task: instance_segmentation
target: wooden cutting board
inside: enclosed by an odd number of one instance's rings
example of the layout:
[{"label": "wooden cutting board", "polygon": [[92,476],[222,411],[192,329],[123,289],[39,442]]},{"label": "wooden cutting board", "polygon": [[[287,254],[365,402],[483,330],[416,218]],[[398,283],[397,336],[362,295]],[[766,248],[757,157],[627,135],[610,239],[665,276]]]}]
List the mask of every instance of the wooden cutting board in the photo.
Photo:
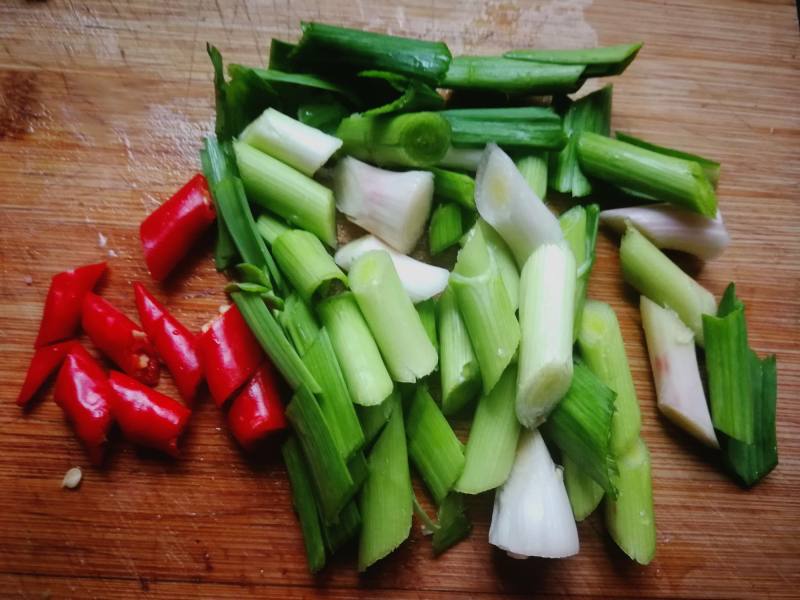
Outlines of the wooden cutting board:
[{"label": "wooden cutting board", "polygon": [[[800,598],[800,220],[798,213],[800,166],[799,38],[796,9],[792,1],[684,1],[677,3],[612,0],[527,1],[415,0],[409,2],[164,0],[6,1],[0,7],[0,445],[0,597],[113,598],[145,594],[167,598],[348,596],[437,598],[498,595],[749,598]],[[590,296],[610,302],[618,312],[642,410],[644,435],[652,454],[658,534],[657,557],[647,569],[630,563],[609,541],[598,518],[580,524],[581,555],[564,561],[511,561],[486,543],[491,498],[479,498],[470,506],[475,525],[471,538],[437,560],[416,524],[411,541],[364,576],[356,574],[354,552],[343,553],[317,578],[308,575],[285,474],[275,451],[248,458],[237,449],[218,410],[207,400],[195,412],[180,459],[172,461],[138,451],[118,439],[104,468],[92,468],[49,393],[26,414],[12,404],[28,361],[51,274],[75,265],[107,258],[112,271],[101,292],[133,315],[131,280],[146,280],[189,326],[198,328],[226,299],[207,252],[189,261],[165,286],[154,286],[145,272],[137,239],[138,222],[197,170],[199,141],[212,127],[212,93],[205,41],[219,45],[227,60],[263,65],[270,37],[294,40],[303,18],[446,41],[456,53],[491,53],[522,46],[576,47],[644,40],[646,45],[631,68],[615,82],[613,127],[721,160],[720,208],[735,241],[723,257],[692,272],[717,295],[731,279],[747,304],[751,343],[760,353],[778,353],[780,466],[754,490],[743,491],[722,474],[716,459],[657,415],[635,296],[620,278],[615,238],[602,235]],[[77,492],[59,488],[64,471],[76,465],[84,467],[84,482]],[[167,376],[160,389],[175,393]]]}]

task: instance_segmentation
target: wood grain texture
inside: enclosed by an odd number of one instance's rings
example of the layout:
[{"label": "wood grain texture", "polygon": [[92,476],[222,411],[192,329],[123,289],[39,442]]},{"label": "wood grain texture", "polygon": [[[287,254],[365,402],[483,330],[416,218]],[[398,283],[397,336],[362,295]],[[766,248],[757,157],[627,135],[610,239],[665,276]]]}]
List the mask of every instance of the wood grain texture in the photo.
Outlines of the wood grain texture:
[{"label": "wood grain texture", "polygon": [[[800,174],[800,84],[798,27],[794,3],[733,0],[652,3],[626,0],[517,1],[417,0],[406,3],[379,1],[70,0],[39,2],[8,1],[0,5],[0,474],[0,596],[126,598],[140,593],[162,598],[281,597],[456,598],[468,595],[611,597],[792,598],[800,588],[800,221],[798,214]],[[300,19],[314,19],[447,41],[456,52],[489,53],[520,46],[587,46],[643,39],[646,43],[636,62],[615,84],[613,127],[722,160],[721,206],[734,241],[726,255],[701,269],[698,279],[718,295],[730,279],[747,305],[751,343],[759,353],[776,352],[779,366],[778,434],[781,463],[754,491],[742,491],[722,473],[714,458],[657,415],[635,295],[622,284],[614,238],[602,236],[590,295],[611,303],[618,312],[643,413],[643,434],[652,452],[658,536],[657,557],[647,569],[632,565],[610,543],[596,517],[580,525],[581,555],[565,561],[511,561],[486,544],[490,499],[473,501],[474,531],[470,539],[436,561],[416,527],[413,539],[364,577],[356,574],[353,552],[343,554],[317,579],[308,575],[283,467],[268,453],[249,458],[240,454],[212,403],[204,402],[194,414],[181,459],[173,462],[139,452],[119,439],[104,469],[91,468],[50,394],[23,415],[13,403],[28,361],[50,275],[65,268],[107,257],[112,268],[102,294],[133,315],[132,279],[148,281],[137,241],[137,223],[195,171],[201,136],[212,129],[212,97],[204,41],[217,43],[228,60],[264,65],[268,38],[296,39]],[[224,300],[221,281],[206,254],[190,261],[172,281],[156,290],[188,325],[199,328]],[[75,464],[85,467],[83,485],[74,493],[59,489],[63,473]],[[166,377],[162,391],[175,393]]]}]

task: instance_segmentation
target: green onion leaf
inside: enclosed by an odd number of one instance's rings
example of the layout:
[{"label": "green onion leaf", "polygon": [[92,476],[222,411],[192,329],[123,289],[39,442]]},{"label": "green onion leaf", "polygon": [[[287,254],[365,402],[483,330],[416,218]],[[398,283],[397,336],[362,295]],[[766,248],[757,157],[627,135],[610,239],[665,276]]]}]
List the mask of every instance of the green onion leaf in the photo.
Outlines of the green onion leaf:
[{"label": "green onion leaf", "polygon": [[350,459],[366,442],[340,367],[327,332],[324,328],[319,331],[316,339],[303,356],[303,361],[322,389],[318,396],[320,407],[330,428],[341,454],[346,459]]},{"label": "green onion leaf", "polygon": [[[224,271],[236,262],[237,254],[237,249],[226,224],[223,216],[212,193],[212,197],[216,210],[217,237],[214,250],[214,260],[217,271]],[[213,165],[208,152],[205,147],[200,152],[202,169],[209,185],[212,186],[220,181],[223,175],[220,171],[221,165]]]},{"label": "green onion leaf", "polygon": [[577,339],[588,287],[588,282],[595,260],[595,250],[599,219],[599,207],[595,204],[584,206],[576,205],[561,215],[559,222],[566,241],[575,256],[577,268],[577,279],[575,293],[575,304],[574,339]]},{"label": "green onion leaf", "polygon": [[563,129],[568,138],[566,146],[559,152],[551,155],[552,167],[549,184],[552,188],[563,193],[571,193],[572,197],[583,197],[591,194],[592,186],[581,170],[578,163],[577,148],[578,140],[582,132],[586,131],[608,136],[610,129],[612,94],[612,86],[608,85],[569,104],[563,119]]},{"label": "green onion leaf", "polygon": [[400,406],[401,400],[400,394],[398,390],[394,390],[382,403],[374,406],[366,406],[356,405],[355,409],[358,416],[365,439],[365,444],[370,445],[383,429],[391,416],[393,411]]},{"label": "green onion leaf", "polygon": [[373,406],[381,404],[392,392],[393,384],[374,339],[352,293],[347,292],[324,300],[318,307],[320,317],[329,335],[354,403],[364,406]]},{"label": "green onion leaf", "polygon": [[754,432],[752,444],[747,444],[732,438],[724,438],[723,451],[727,465],[737,478],[746,486],[752,486],[769,473],[778,463],[776,428],[775,423],[776,417],[777,384],[776,359],[774,355],[761,360],[750,350],[750,362],[753,397],[753,412]]},{"label": "green onion leaf", "polygon": [[463,227],[461,209],[459,206],[453,203],[444,203],[437,206],[434,210],[430,221],[428,238],[430,253],[434,256],[457,244],[463,235]]},{"label": "green onion leaf", "polygon": [[638,43],[583,49],[548,50],[544,49],[523,49],[506,52],[504,56],[512,59],[533,61],[539,63],[551,63],[569,65],[586,65],[584,76],[589,77],[600,77],[616,75],[620,75],[634,59],[643,43]]},{"label": "green onion leaf", "polygon": [[605,518],[607,529],[616,543],[630,558],[643,565],[649,564],[654,557],[656,545],[656,536],[650,458],[647,446],[641,438],[637,438],[631,448],[618,458],[619,476],[617,485],[619,494],[615,501],[607,496],[605,504]]},{"label": "green onion leaf", "polygon": [[436,167],[430,169],[434,176],[434,195],[441,200],[448,201],[456,203],[469,210],[476,211],[475,200],[475,182],[473,178],[465,174],[447,170]]},{"label": "green onion leaf", "polygon": [[461,474],[464,466],[464,455],[462,446],[449,424],[424,386],[418,386],[408,411],[406,432],[408,439],[408,449],[410,458],[421,475],[436,504],[440,505]]},{"label": "green onion leaf", "polygon": [[394,381],[412,383],[432,372],[438,363],[437,353],[430,341],[419,317],[397,274],[388,252],[377,250],[366,253],[356,260],[349,272],[349,278],[351,289]]},{"label": "green onion leaf", "polygon": [[472,527],[466,512],[463,495],[452,492],[445,497],[440,506],[437,514],[438,524],[434,530],[432,538],[432,544],[434,555],[438,556],[468,536]]},{"label": "green onion leaf", "polygon": [[717,200],[714,190],[703,169],[698,163],[662,154],[584,130],[580,135],[577,144],[577,151],[580,167],[585,174],[631,190],[649,195],[663,201],[670,202],[709,217],[714,217],[717,209]]},{"label": "green onion leaf", "polygon": [[488,393],[495,385],[515,355],[519,344],[520,329],[497,265],[492,259],[481,227],[473,227],[466,242],[460,252],[449,283],[454,290],[460,313],[466,325],[467,331],[480,368],[484,393]]},{"label": "green onion leaf", "polygon": [[474,399],[480,389],[481,383],[479,367],[464,322],[458,309],[456,298],[452,288],[448,286],[440,297],[438,305],[439,316],[438,325],[440,356],[440,370],[442,401],[442,410],[445,415],[452,415],[458,412],[472,400]]},{"label": "green onion leaf", "polygon": [[388,422],[373,447],[368,457],[369,473],[361,494],[361,502],[362,526],[359,547],[358,566],[359,571],[364,571],[371,565],[389,554],[408,538],[411,528],[413,507],[412,492],[402,410],[393,410]]},{"label": "green onion leaf", "polygon": [[316,340],[320,330],[320,326],[307,304],[296,294],[292,293],[285,300],[283,309],[276,318],[290,339],[299,356],[304,356],[308,349]]},{"label": "green onion leaf", "polygon": [[300,387],[286,408],[286,415],[294,429],[308,463],[310,473],[324,523],[334,523],[340,512],[356,492],[356,487],[345,462],[338,449],[330,427],[322,411],[313,394],[304,387]]},{"label": "green onion leaf", "polygon": [[622,238],[620,250],[620,257],[623,275],[626,281],[641,293],[660,305],[672,309],[693,332],[699,345],[704,346],[704,340],[702,314],[716,315],[716,302],[712,294],[684,272],[662,252],[633,227],[629,226]]},{"label": "green onion leaf", "polygon": [[436,312],[437,314],[436,299],[430,298],[421,302],[415,304],[415,308],[419,316],[428,337],[436,352],[438,353],[439,347],[437,332],[437,323]]},{"label": "green onion leaf", "polygon": [[576,362],[571,385],[567,394],[558,404],[542,427],[543,436],[561,449],[564,456],[568,457],[579,467],[580,471],[587,474],[595,481],[612,497],[616,497],[617,493],[615,482],[617,472],[616,463],[611,448],[612,424],[615,400],[615,393],[605,385],[581,362]]},{"label": "green onion leaf", "polygon": [[338,520],[332,524],[324,524],[322,530],[325,546],[332,556],[337,550],[356,537],[360,529],[361,523],[361,516],[357,504],[355,500],[352,500],[340,511]]},{"label": "green onion leaf", "polygon": [[336,247],[335,208],[333,194],[330,190],[291,167],[252,147],[241,142],[234,142],[234,148],[237,162],[245,189],[252,200],[267,209],[288,220],[291,224],[315,234],[325,243],[331,247]]},{"label": "green onion leaf", "polygon": [[520,95],[543,95],[557,93],[572,93],[582,86],[584,67],[579,65],[550,64],[529,62],[500,57],[486,56],[459,56],[453,58],[442,85],[447,88],[462,90],[479,90]]},{"label": "green onion leaf", "polygon": [[510,365],[492,390],[479,399],[467,442],[465,453],[465,464],[462,474],[455,486],[456,491],[468,494],[478,494],[501,486],[508,477],[514,462],[521,426],[516,416],[515,407],[517,371],[515,365]]},{"label": "green onion leaf", "polygon": [[295,391],[304,385],[312,394],[320,391],[319,386],[312,375],[303,363],[292,344],[286,337],[279,324],[259,296],[239,291],[230,294],[254,335],[275,366]]},{"label": "green onion leaf", "polygon": [[478,219],[476,223],[481,229],[487,245],[489,252],[499,271],[511,304],[514,311],[518,309],[519,302],[520,272],[513,254],[509,247],[497,231],[483,219]]},{"label": "green onion leaf", "polygon": [[291,484],[293,504],[299,519],[306,552],[308,566],[311,573],[316,573],[324,567],[326,558],[322,529],[313,491],[310,473],[301,449],[295,436],[291,436],[282,447],[282,454]]},{"label": "green onion leaf", "polygon": [[599,379],[606,386],[616,393],[612,423],[611,445],[614,456],[620,456],[629,450],[634,444],[639,435],[641,424],[640,410],[617,317],[611,306],[601,302],[588,300],[585,305],[578,340],[581,355],[589,368]]},{"label": "green onion leaf", "polygon": [[703,328],[705,341],[705,349],[712,420],[716,429],[737,440],[746,444],[754,444],[754,401],[750,351],[748,344],[744,306],[735,295],[735,287],[732,282],[727,288],[721,302],[717,316],[703,315]]},{"label": "green onion leaf", "polygon": [[580,469],[581,468],[566,455],[563,457],[564,477],[564,482],[576,522],[583,521],[598,507],[605,493],[602,487],[592,478]]}]

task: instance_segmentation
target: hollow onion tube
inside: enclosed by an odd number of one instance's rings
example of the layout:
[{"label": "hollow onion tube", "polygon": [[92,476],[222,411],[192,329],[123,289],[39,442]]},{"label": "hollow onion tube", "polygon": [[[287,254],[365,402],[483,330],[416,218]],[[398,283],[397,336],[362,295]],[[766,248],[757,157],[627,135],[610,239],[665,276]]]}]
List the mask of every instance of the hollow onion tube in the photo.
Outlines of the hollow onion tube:
[{"label": "hollow onion tube", "polygon": [[332,284],[336,281],[343,285],[347,285],[347,278],[335,263],[318,238],[310,232],[299,230],[290,230],[277,237],[272,244],[272,252],[279,267],[296,291],[305,302],[310,303],[320,295],[325,295]]},{"label": "hollow onion tube", "polygon": [[261,214],[256,221],[256,227],[257,231],[265,241],[270,246],[279,235],[291,229],[284,223],[268,214]]},{"label": "hollow onion tube", "polygon": [[658,145],[648,142],[644,140],[616,130],[615,135],[617,139],[658,153],[695,162],[701,166],[712,185],[716,188],[719,179],[721,167],[720,163],[701,156]]},{"label": "hollow onion tube", "polygon": [[297,227],[312,232],[330,247],[336,247],[335,206],[333,194],[330,190],[291,167],[268,155],[242,142],[234,142],[234,148],[241,178],[249,198],[258,204],[284,218]]},{"label": "hollow onion tube", "polygon": [[711,259],[720,255],[730,243],[730,236],[719,212],[713,219],[669,204],[664,203],[607,210],[600,212],[600,222],[619,233],[624,233],[628,223],[632,224],[658,248],[677,250],[689,253],[704,259]]},{"label": "hollow onion tube", "polygon": [[621,74],[636,56],[643,43],[638,43],[583,49],[560,49],[556,50],[540,49],[522,49],[506,52],[504,56],[519,60],[527,60],[542,63],[550,63],[570,65],[586,65],[585,76],[590,77],[601,77]]},{"label": "hollow onion tube", "polygon": [[548,178],[548,166],[547,153],[541,152],[540,153],[528,154],[516,160],[516,164],[517,168],[524,178],[535,195],[544,201],[546,195]]},{"label": "hollow onion tube", "polygon": [[616,393],[614,414],[612,420],[612,429],[611,444],[613,452],[617,457],[632,447],[638,437],[641,426],[640,411],[619,325],[615,312],[610,305],[589,299],[585,305],[578,337],[578,344],[582,357],[591,371],[608,387]]},{"label": "hollow onion tube", "polygon": [[437,353],[439,352],[439,347],[437,331],[437,319],[436,315],[437,311],[436,302],[434,299],[429,299],[415,304],[415,308],[419,316],[428,337],[430,341]]},{"label": "hollow onion tube", "polygon": [[497,232],[487,223],[482,219],[478,219],[477,224],[481,229],[491,256],[498,268],[513,309],[517,310],[519,302],[520,272],[514,257],[509,247]]},{"label": "hollow onion tube", "polygon": [[460,109],[448,109],[439,113],[447,120],[451,128],[451,141],[454,147],[481,148],[490,143],[495,143],[503,147],[532,150],[540,149],[544,150],[559,149],[565,145],[566,138],[562,130],[560,117],[549,107],[528,106],[518,107]]},{"label": "hollow onion tube", "polygon": [[240,141],[266,153],[311,177],[321,166],[325,164],[342,145],[342,141],[319,130],[304,124],[272,108],[267,108],[260,116],[246,127],[239,136]]},{"label": "hollow onion tube", "polygon": [[450,279],[450,285],[454,290],[459,310],[466,326],[480,369],[484,394],[492,389],[513,358],[519,345],[520,329],[509,298],[496,264],[492,259],[480,227],[473,227],[459,255]]},{"label": "hollow onion tube", "polygon": [[446,152],[444,156],[437,162],[437,166],[449,169],[456,169],[471,172],[475,172],[482,158],[483,152],[483,148],[473,148],[451,147]]},{"label": "hollow onion tube", "polygon": [[304,363],[313,374],[322,391],[318,395],[318,402],[330,428],[341,455],[348,461],[364,445],[365,441],[341,368],[337,359],[327,331],[322,327],[314,341],[303,356]]},{"label": "hollow onion tube", "polygon": [[327,523],[335,522],[339,513],[357,491],[348,469],[347,464],[338,449],[330,427],[314,396],[305,387],[301,387],[295,394],[286,409],[286,415],[293,427],[307,460],[323,521]]},{"label": "hollow onion tube", "polygon": [[458,309],[455,293],[448,287],[441,296],[438,303],[438,337],[439,341],[441,394],[442,411],[446,415],[454,415],[473,399],[480,389],[481,381],[477,359],[473,350],[464,322]]},{"label": "hollow onion tube", "polygon": [[617,545],[632,559],[643,565],[649,564],[655,555],[656,537],[650,458],[648,449],[642,438],[637,438],[631,448],[618,458],[619,477],[618,482],[618,496],[616,500],[606,497],[605,506],[605,518],[607,529]]},{"label": "hollow onion tube", "polygon": [[514,464],[508,479],[496,493],[489,535],[489,543],[506,551],[513,558],[539,557],[550,558],[562,558],[576,554],[579,549],[577,529],[563,481],[561,469],[554,464],[540,433],[534,430],[525,432],[521,437]]},{"label": "hollow onion tube", "polygon": [[640,296],[640,310],[656,392],[659,410],[669,419],[703,443],[714,448],[719,446],[709,412],[698,365],[693,334],[670,309],[663,308],[646,297]]},{"label": "hollow onion tube", "polygon": [[451,59],[450,51],[444,43],[401,37],[313,22],[301,22],[303,36],[290,57],[302,63],[306,62],[338,65],[338,71],[344,68],[358,70],[372,69],[389,71],[424,81],[431,85],[438,85],[447,72]]},{"label": "hollow onion tube", "polygon": [[589,280],[595,259],[595,249],[598,230],[598,221],[599,208],[595,203],[585,206],[577,205],[564,212],[559,218],[559,223],[566,240],[576,259],[577,277],[575,292],[575,312],[573,332],[576,340],[580,326]]},{"label": "hollow onion tube", "polygon": [[584,521],[599,505],[605,493],[602,487],[591,477],[587,474],[574,462],[567,456],[563,456],[563,462],[565,486],[576,522]]},{"label": "hollow onion tube", "polygon": [[364,436],[366,445],[369,446],[380,433],[388,421],[393,411],[400,406],[401,402],[400,392],[395,389],[382,403],[374,406],[364,406],[356,405],[355,407]]},{"label": "hollow onion tube", "polygon": [[363,254],[353,265],[349,273],[349,282],[354,296],[381,352],[387,367],[394,381],[412,383],[432,372],[438,363],[438,356],[408,295],[404,290],[388,253],[380,249]]},{"label": "hollow onion tube", "polygon": [[631,144],[586,131],[580,134],[577,145],[578,160],[582,171],[587,175],[675,204],[709,217],[716,215],[717,201],[715,192],[703,169],[698,163],[657,153]]},{"label": "hollow onion tube", "polygon": [[410,459],[420,473],[436,505],[440,505],[463,471],[464,465],[464,455],[463,446],[425,387],[418,386],[408,410],[406,429]]},{"label": "hollow onion tube", "polygon": [[704,346],[702,317],[703,314],[716,315],[716,302],[712,294],[689,276],[648,240],[634,227],[629,225],[621,240],[620,257],[623,275],[626,281],[640,292],[658,304],[672,309],[693,332],[699,346]]},{"label": "hollow onion tube", "polygon": [[402,410],[394,410],[372,449],[368,458],[368,475],[363,487],[361,495],[360,508],[362,516],[362,526],[359,543],[358,560],[358,570],[362,571],[394,550],[408,537],[411,528],[413,507],[412,492]]},{"label": "hollow onion tube", "polygon": [[369,231],[403,254],[409,253],[414,247],[424,231],[424,227],[430,213],[433,193],[433,177],[430,172],[422,171],[393,172],[377,168],[347,156],[339,162],[334,173],[334,184],[337,206],[351,221]]},{"label": "hollow onion tube", "polygon": [[480,216],[495,229],[509,246],[521,268],[535,248],[544,243],[556,243],[564,238],[557,220],[539,198],[535,196],[526,181],[507,154],[494,144],[488,144],[476,176],[476,203]]},{"label": "hollow onion tube", "polygon": [[322,529],[313,492],[311,477],[301,449],[296,437],[290,437],[282,447],[282,454],[289,478],[292,492],[292,502],[300,523],[309,571],[314,574],[323,568],[326,560]]},{"label": "hollow onion tube", "polygon": [[445,155],[451,143],[451,127],[447,120],[438,113],[428,112],[411,113],[370,116],[354,115],[341,120],[335,135],[343,141],[343,152],[359,159],[382,166],[425,167],[436,165]]},{"label": "hollow onion tube", "polygon": [[520,302],[519,319],[521,335],[516,404],[517,417],[524,426],[535,427],[541,424],[558,401],[566,394],[571,382],[573,371],[572,350],[576,275],[575,258],[566,243],[556,244],[547,243],[540,246],[530,255],[522,271],[520,286]]},{"label": "hollow onion tube", "polygon": [[570,93],[575,91],[581,86],[584,67],[580,65],[567,65],[551,63],[536,63],[493,56],[458,56],[453,58],[442,84],[444,88],[474,90],[480,90],[527,95],[562,93]]},{"label": "hollow onion tube", "polygon": [[506,481],[513,466],[521,427],[516,415],[515,406],[517,370],[515,365],[510,365],[490,393],[480,396],[466,444],[464,470],[455,485],[457,491],[468,494],[478,494],[498,487]]},{"label": "hollow onion tube", "polygon": [[374,339],[359,309],[353,294],[348,292],[327,299],[319,304],[318,311],[322,322],[328,333],[354,403],[363,406],[373,406],[381,404],[392,392],[393,384]]},{"label": "hollow onion tube", "polygon": [[396,271],[406,292],[414,303],[419,303],[441,293],[448,284],[449,272],[445,269],[419,261],[408,256],[397,252],[389,246],[374,236],[369,235],[352,241],[338,249],[334,256],[335,263],[348,272],[355,261],[365,253],[375,250],[384,250],[390,255]]}]

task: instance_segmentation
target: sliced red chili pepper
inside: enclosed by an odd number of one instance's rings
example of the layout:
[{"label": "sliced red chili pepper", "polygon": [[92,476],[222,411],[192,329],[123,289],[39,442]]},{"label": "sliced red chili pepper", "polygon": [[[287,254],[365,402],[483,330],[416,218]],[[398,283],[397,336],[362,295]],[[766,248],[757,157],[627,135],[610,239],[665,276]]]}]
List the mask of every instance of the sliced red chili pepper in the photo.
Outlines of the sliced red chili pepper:
[{"label": "sliced red chili pepper", "polygon": [[73,426],[77,436],[85,446],[93,464],[100,464],[103,458],[107,441],[107,435],[112,423],[111,404],[114,395],[109,385],[105,372],[93,357],[79,343],[74,343],[65,358],[57,379],[54,395],[55,402],[60,406]]},{"label": "sliced red chili pepper", "polygon": [[265,360],[248,383],[233,400],[228,415],[228,423],[235,438],[246,449],[251,449],[255,444],[273,433],[284,429],[287,423],[285,418],[283,405],[280,398],[277,377],[271,364]]},{"label": "sliced red chili pepper", "polygon": [[238,309],[232,305],[203,328],[203,332],[198,338],[197,348],[210,392],[217,406],[221,406],[245,383],[258,367],[264,356],[263,351]]},{"label": "sliced red chili pepper", "polygon": [[48,291],[38,334],[34,346],[38,348],[73,337],[77,333],[80,322],[83,299],[86,293],[91,291],[106,270],[107,266],[105,262],[80,267],[54,275]]},{"label": "sliced red chili pepper", "polygon": [[145,261],[153,278],[158,281],[163,280],[188,252],[192,246],[203,233],[215,220],[216,214],[205,177],[198,173],[169,199],[147,217],[140,225],[140,236],[143,246]]},{"label": "sliced red chili pepper", "polygon": [[191,411],[178,401],[142,384],[138,381],[120,372],[112,371],[109,377],[109,383],[114,392],[112,403],[112,413],[125,437],[132,442],[164,452],[172,456],[178,456],[177,441],[187,425]]},{"label": "sliced red chili pepper", "polygon": [[16,401],[19,406],[25,406],[42,386],[51,374],[55,372],[62,363],[65,357],[76,343],[74,339],[58,343],[36,349],[29,365],[23,384]]},{"label": "sliced red chili pepper", "polygon": [[154,345],[160,357],[174,377],[176,385],[182,397],[190,406],[193,402],[203,378],[203,374],[196,348],[197,336],[170,314],[165,307],[154,298],[140,282],[133,283],[137,307],[143,328],[149,338]]},{"label": "sliced red chili pepper", "polygon": [[112,360],[124,371],[147,385],[154,386],[159,382],[160,366],[155,349],[149,341],[144,331],[109,302],[91,292],[84,297],[82,320],[83,328],[95,346]]}]

